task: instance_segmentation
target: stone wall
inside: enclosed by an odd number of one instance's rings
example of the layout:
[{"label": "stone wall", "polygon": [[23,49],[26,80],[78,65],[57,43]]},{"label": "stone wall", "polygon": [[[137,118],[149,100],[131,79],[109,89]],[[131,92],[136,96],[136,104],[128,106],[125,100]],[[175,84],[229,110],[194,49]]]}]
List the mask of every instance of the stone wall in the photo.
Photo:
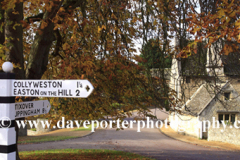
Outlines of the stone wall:
[{"label": "stone wall", "polygon": [[[218,128],[210,128],[208,132],[209,132],[208,135],[208,140],[211,141],[217,141],[230,143],[238,145],[240,145],[240,129],[234,128],[235,127],[231,128],[228,125],[225,130],[222,127]],[[223,132],[220,131],[224,130],[223,131]]]},{"label": "stone wall", "polygon": [[170,125],[172,129],[180,134],[187,135],[195,137],[199,137],[199,133],[200,133],[198,125],[199,125],[198,118],[193,116],[187,115],[177,115],[173,113],[169,117]]},{"label": "stone wall", "polygon": [[178,129],[176,124],[174,123],[175,117],[175,112],[174,114],[173,112],[169,114],[169,121],[172,129],[177,132]]},{"label": "stone wall", "polygon": [[42,120],[43,122],[48,120],[43,118],[43,119],[38,118],[40,119],[37,119],[37,124],[36,133],[39,134],[47,132],[48,132],[52,129],[48,129],[47,126],[46,124],[44,129],[41,122]]}]

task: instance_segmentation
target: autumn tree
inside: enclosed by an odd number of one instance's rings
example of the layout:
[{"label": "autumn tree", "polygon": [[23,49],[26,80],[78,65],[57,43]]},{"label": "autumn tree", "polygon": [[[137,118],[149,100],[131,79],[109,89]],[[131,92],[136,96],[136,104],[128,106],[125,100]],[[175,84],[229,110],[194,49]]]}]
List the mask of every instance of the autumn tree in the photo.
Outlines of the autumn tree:
[{"label": "autumn tree", "polygon": [[141,64],[139,65],[145,66],[145,67],[150,69],[155,68],[171,68],[171,57],[168,55],[164,55],[161,50],[161,47],[159,47],[157,42],[153,39],[150,39],[146,45],[144,47],[143,45],[142,53],[139,55],[146,61],[138,64]]},{"label": "autumn tree", "polygon": [[[169,20],[174,21],[176,3],[174,0],[150,1],[88,0],[55,0],[33,1],[15,1],[1,0],[1,34],[0,44],[1,50],[1,64],[7,60],[15,64],[14,73],[16,73],[16,79],[39,79],[43,78],[54,79],[88,79],[96,89],[88,99],[62,99],[54,98],[50,100],[53,105],[51,112],[48,117],[57,119],[63,115],[69,118],[97,119],[109,115],[118,118],[123,118],[130,114],[131,109],[138,109],[140,113],[146,114],[150,105],[154,105],[161,108],[165,107],[164,101],[167,100],[174,105],[176,100],[172,101],[166,93],[159,92],[159,89],[166,87],[165,82],[162,78],[154,77],[147,77],[142,73],[144,69],[133,62],[133,59],[139,62],[143,60],[139,57],[133,55],[134,49],[133,39],[143,38],[144,44],[148,39],[148,34],[151,28],[156,34],[156,38],[162,47],[163,54],[173,54],[169,39],[169,31],[174,31],[175,26]],[[124,104],[124,113],[113,107],[115,102]],[[155,16],[153,20],[148,19]],[[175,93],[170,90],[171,95]]]},{"label": "autumn tree", "polygon": [[[217,93],[221,92],[221,84],[228,82],[236,88],[238,88],[233,85],[238,85],[237,80],[239,77],[239,36],[239,1],[230,1],[224,0],[216,1],[204,0],[200,0],[195,4],[200,6],[200,8],[197,8],[192,5],[191,10],[188,14],[188,16],[186,19],[188,26],[187,32],[191,38],[189,42],[181,51],[178,55],[178,59],[184,59],[187,61],[191,59],[196,61],[192,63],[200,64],[198,68],[203,71],[200,75],[198,73],[198,78],[202,79],[211,89],[209,89]],[[209,60],[205,60],[202,58],[195,58],[198,57],[206,57],[207,52],[214,61]],[[225,102],[220,99],[217,99],[227,108],[229,107]],[[219,70],[223,70],[223,74],[220,75],[216,72]],[[203,83],[201,82],[193,84],[196,86],[200,86]],[[189,76],[195,76],[196,72],[192,73],[189,73]],[[194,68],[193,65],[187,64],[190,66],[187,68]]]},{"label": "autumn tree", "polygon": [[216,51],[216,54],[220,56],[226,71],[232,73],[239,74],[237,67],[239,63],[239,44],[238,46],[239,40],[239,1],[231,1],[223,0],[221,1],[199,1],[201,8],[200,13],[196,11],[196,10],[192,8],[193,12],[190,14],[188,19],[189,25],[188,31],[193,35],[195,35],[195,40],[190,43],[179,55],[181,57],[185,56],[190,53],[190,49],[192,46],[196,46],[196,44],[205,42],[204,48],[209,48],[213,45]]}]

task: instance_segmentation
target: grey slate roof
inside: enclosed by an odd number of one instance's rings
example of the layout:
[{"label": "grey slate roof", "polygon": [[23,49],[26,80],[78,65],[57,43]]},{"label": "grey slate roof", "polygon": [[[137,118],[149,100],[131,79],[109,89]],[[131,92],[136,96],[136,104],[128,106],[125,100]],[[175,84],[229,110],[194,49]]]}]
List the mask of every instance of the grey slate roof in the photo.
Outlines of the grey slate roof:
[{"label": "grey slate roof", "polygon": [[[210,103],[217,93],[214,92],[212,88],[206,86],[208,85],[204,84],[199,87],[199,88],[186,103],[186,104],[183,105],[182,112],[186,114],[189,114],[193,116],[198,116],[207,106]],[[225,84],[221,84],[222,88],[226,83],[223,83]]]}]

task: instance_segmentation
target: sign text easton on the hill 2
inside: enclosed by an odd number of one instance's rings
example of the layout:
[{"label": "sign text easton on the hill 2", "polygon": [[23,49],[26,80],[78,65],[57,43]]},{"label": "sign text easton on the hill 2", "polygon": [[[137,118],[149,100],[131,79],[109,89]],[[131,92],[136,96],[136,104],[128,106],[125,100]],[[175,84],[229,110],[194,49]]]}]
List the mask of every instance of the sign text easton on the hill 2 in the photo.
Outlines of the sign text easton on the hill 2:
[{"label": "sign text easton on the hill 2", "polygon": [[12,83],[12,87],[13,87],[12,91],[12,95],[15,96],[24,96],[37,97],[35,96],[44,97],[69,97],[82,98],[86,98],[90,95],[94,88],[91,83],[87,80],[13,80]]}]

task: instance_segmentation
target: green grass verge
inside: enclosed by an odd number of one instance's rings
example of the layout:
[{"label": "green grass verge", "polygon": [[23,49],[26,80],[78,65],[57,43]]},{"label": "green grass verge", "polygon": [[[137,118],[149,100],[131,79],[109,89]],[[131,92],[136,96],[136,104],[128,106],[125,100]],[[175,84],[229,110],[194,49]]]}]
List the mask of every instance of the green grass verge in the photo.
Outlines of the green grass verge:
[{"label": "green grass verge", "polygon": [[71,132],[76,131],[89,131],[90,134],[91,128],[87,128],[81,127],[79,128],[75,128],[77,129],[71,130],[69,132],[69,137],[68,135],[66,136],[53,136],[55,135],[51,136],[52,135],[46,136],[23,136],[22,138],[22,136],[18,138],[18,144],[23,144],[36,143],[49,142],[54,141],[58,141],[70,139],[81,137],[87,134],[85,133],[87,132],[78,132],[78,134],[71,135]]},{"label": "green grass verge", "polygon": [[36,128],[31,128],[32,131],[36,131]]},{"label": "green grass verge", "polygon": [[19,152],[19,153],[21,160],[47,160],[51,160],[55,159],[60,160],[66,160],[70,159],[79,160],[90,160],[88,159],[95,160],[113,160],[111,159],[118,160],[133,160],[131,159],[138,160],[154,160],[137,154],[126,152],[113,150],[93,149],[55,149],[53,150],[43,150],[31,151],[27,151]]},{"label": "green grass verge", "polygon": [[72,131],[91,131],[91,127],[87,128],[81,127],[79,128],[77,128]]},{"label": "green grass verge", "polygon": [[57,141],[64,140],[68,139],[77,138],[77,136],[23,136],[25,137],[20,137],[18,141],[18,144],[22,144],[37,143],[48,142],[53,141]]}]

